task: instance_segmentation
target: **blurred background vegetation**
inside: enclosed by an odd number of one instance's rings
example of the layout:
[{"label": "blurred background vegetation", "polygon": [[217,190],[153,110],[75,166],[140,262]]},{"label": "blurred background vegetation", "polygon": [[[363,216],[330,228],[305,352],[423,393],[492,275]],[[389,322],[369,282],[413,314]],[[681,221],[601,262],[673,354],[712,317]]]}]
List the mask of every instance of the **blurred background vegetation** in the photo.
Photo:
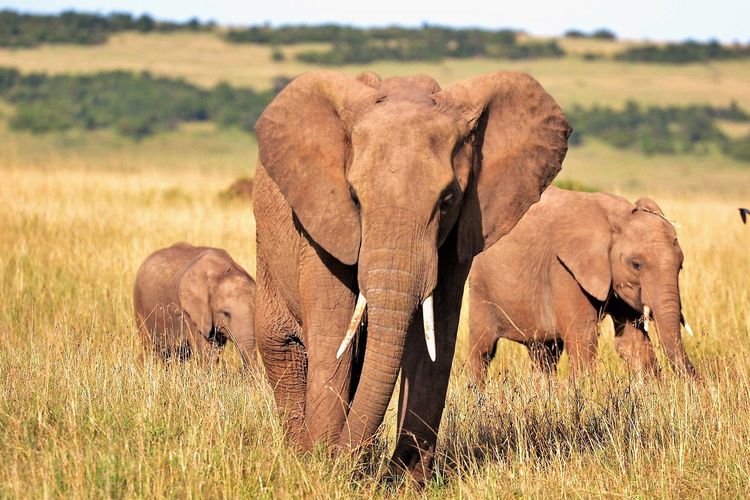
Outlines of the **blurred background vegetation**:
[{"label": "blurred background vegetation", "polygon": [[[11,129],[39,133],[79,130],[111,129],[120,135],[137,140],[173,129],[186,122],[212,122],[220,128],[238,128],[249,133],[263,108],[295,73],[282,73],[288,58],[293,57],[299,71],[315,66],[356,65],[387,61],[438,64],[461,59],[518,62],[573,59],[596,66],[605,60],[614,65],[666,63],[676,65],[732,61],[750,57],[750,47],[743,45],[724,46],[715,41],[660,44],[621,44],[613,52],[610,45],[617,42],[615,33],[602,29],[587,33],[572,29],[558,39],[535,39],[515,30],[458,29],[427,25],[417,28],[359,28],[329,24],[316,26],[256,26],[240,29],[226,29],[194,19],[185,23],[157,21],[145,15],[138,17],[125,13],[103,15],[69,12],[56,15],[37,15],[0,11],[0,46],[13,53],[20,48],[61,45],[105,45],[112,35],[123,32],[155,33],[204,32],[230,45],[264,47],[270,51],[269,67],[279,66],[279,71],[265,88],[232,85],[221,80],[208,87],[179,76],[154,75],[150,72],[120,69],[77,72],[26,71],[14,66],[0,67],[0,98],[14,109],[7,117]],[[667,155],[716,151],[740,161],[750,162],[750,133],[741,133],[750,122],[750,115],[732,98],[721,104],[691,103],[680,105],[643,104],[630,98],[623,103],[562,103],[575,129],[572,145],[581,145],[593,137],[617,149],[633,149],[648,155]],[[596,50],[596,44],[585,50],[574,50],[587,42],[609,44],[610,50]]]}]

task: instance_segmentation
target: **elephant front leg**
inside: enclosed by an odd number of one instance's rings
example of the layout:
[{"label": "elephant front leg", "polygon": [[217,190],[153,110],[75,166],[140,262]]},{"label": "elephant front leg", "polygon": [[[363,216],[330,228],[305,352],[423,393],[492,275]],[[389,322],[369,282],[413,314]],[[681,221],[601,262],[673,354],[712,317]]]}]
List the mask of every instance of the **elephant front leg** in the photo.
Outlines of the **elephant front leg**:
[{"label": "elephant front leg", "polygon": [[533,364],[536,369],[541,373],[545,375],[550,375],[556,373],[558,362],[562,354],[565,343],[560,339],[541,342],[532,342],[526,345]]},{"label": "elephant front leg", "polygon": [[436,361],[432,362],[428,355],[425,342],[421,311],[415,317],[407,337],[405,351],[401,368],[401,382],[399,398],[399,427],[397,444],[392,460],[393,465],[407,471],[418,484],[424,484],[430,477],[436,448],[438,431],[443,412],[455,348],[463,288],[469,269],[469,265],[456,265],[456,259],[447,259],[453,266],[441,266],[438,285],[433,295],[435,308]]},{"label": "elephant front leg", "polygon": [[494,359],[500,335],[498,324],[495,317],[494,304],[487,301],[481,293],[477,292],[470,295],[470,309],[469,342],[470,348],[469,363],[476,387],[483,391],[485,385],[485,381],[490,363]]},{"label": "elephant front leg", "polygon": [[625,318],[615,318],[613,315],[613,320],[615,328],[615,336],[614,340],[617,353],[627,364],[630,369],[637,372],[647,373],[653,375],[659,375],[659,369],[654,350],[648,335],[636,326],[634,320]]},{"label": "elephant front leg", "polygon": [[262,264],[259,258],[259,267],[257,291],[258,303],[255,320],[256,332],[256,343],[264,364],[266,375],[273,390],[277,407],[283,422],[286,436],[294,446],[300,450],[307,450],[310,445],[305,428],[305,392],[307,367],[305,350],[302,341],[302,330],[292,315],[283,304],[262,270]]},{"label": "elephant front leg", "polygon": [[352,342],[338,360],[336,356],[351,319],[355,303],[355,294],[352,290],[357,277],[353,268],[342,264],[318,247],[317,251],[314,242],[303,248],[303,260],[305,264],[300,271],[300,294],[304,315],[303,324],[308,366],[305,405],[305,415],[306,429],[312,444],[319,443],[329,446],[335,442],[345,424],[349,403],[352,367],[352,347],[357,341]]},{"label": "elephant front leg", "polygon": [[572,376],[594,372],[598,346],[598,313],[585,296],[576,291],[576,293],[562,299],[556,308],[559,335],[562,339],[569,358]]},{"label": "elephant front leg", "polygon": [[189,344],[192,358],[194,358],[203,369],[212,369],[218,365],[220,355],[223,349],[218,343],[205,337],[201,333],[197,333],[189,337]]}]

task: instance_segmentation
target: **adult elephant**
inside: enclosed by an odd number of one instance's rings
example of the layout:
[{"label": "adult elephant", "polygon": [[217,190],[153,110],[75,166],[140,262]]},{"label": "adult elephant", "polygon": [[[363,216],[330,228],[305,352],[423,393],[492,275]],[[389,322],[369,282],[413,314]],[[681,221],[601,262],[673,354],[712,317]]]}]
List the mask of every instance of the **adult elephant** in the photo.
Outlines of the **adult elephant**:
[{"label": "adult elephant", "polygon": [[476,258],[470,276],[470,365],[477,381],[481,384],[496,350],[498,339],[504,338],[525,344],[537,368],[547,372],[554,370],[563,349],[568,352],[574,373],[591,368],[597,352],[598,322],[608,313],[614,321],[616,350],[632,369],[658,373],[658,365],[648,334],[652,313],[656,323],[661,343],[672,366],[681,374],[696,376],[682,342],[680,329],[682,317],[678,277],[684,259],[674,228],[653,200],[641,197],[634,205],[621,197],[605,193],[580,193],[550,187],[542,196],[540,202],[531,208],[509,235]]},{"label": "adult elephant", "polygon": [[481,75],[442,90],[433,79],[423,76],[385,79],[368,72],[356,79],[339,73],[322,71],[303,74],[290,83],[264,111],[256,125],[259,153],[254,193],[257,234],[258,275],[257,342],[289,437],[303,450],[318,442],[350,450],[368,441],[380,426],[401,369],[398,440],[393,460],[420,481],[429,475],[453,357],[462,290],[473,256],[507,233],[557,174],[567,150],[568,124],[556,102],[529,75],[503,72]]}]

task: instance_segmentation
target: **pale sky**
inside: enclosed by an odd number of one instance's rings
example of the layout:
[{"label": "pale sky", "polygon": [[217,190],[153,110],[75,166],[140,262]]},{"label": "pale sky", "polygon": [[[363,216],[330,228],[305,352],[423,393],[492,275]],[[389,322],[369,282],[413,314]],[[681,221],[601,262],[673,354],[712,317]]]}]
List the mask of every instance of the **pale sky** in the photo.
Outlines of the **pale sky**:
[{"label": "pale sky", "polygon": [[269,22],[274,25],[287,24],[317,24],[325,22],[363,26],[380,26],[387,25],[418,26],[425,22],[456,27],[516,28],[538,35],[558,35],[571,28],[587,31],[605,27],[615,32],[619,38],[681,41],[686,39],[705,40],[715,38],[727,42],[750,43],[750,0],[623,0],[609,1],[579,0],[517,0],[510,2],[498,0],[462,0],[451,2],[416,0],[322,0],[305,2],[286,0],[216,0],[212,1],[188,0],[0,0],[0,7],[29,12],[52,13],[67,9],[102,13],[125,11],[138,15],[146,13],[158,19],[185,21],[193,16],[203,20],[214,20],[224,25],[245,25]]}]

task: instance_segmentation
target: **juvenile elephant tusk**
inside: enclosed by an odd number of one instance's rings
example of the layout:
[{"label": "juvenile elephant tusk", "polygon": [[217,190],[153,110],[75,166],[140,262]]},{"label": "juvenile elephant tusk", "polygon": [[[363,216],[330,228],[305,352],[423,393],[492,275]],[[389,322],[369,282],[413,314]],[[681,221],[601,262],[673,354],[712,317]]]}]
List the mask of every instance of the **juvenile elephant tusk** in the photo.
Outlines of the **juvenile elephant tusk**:
[{"label": "juvenile elephant tusk", "polygon": [[357,332],[365,311],[366,305],[366,300],[363,294],[359,293],[354,312],[345,336],[336,354],[336,359],[339,359],[353,339]]},{"label": "juvenile elephant tusk", "polygon": [[435,363],[436,357],[436,350],[435,335],[434,322],[433,299],[432,294],[423,301],[422,306],[423,320],[425,339],[427,350],[431,360]]},{"label": "juvenile elephant tusk", "polygon": [[650,310],[649,306],[644,306],[643,313],[643,318],[644,330],[647,334],[649,332],[649,328]]}]

